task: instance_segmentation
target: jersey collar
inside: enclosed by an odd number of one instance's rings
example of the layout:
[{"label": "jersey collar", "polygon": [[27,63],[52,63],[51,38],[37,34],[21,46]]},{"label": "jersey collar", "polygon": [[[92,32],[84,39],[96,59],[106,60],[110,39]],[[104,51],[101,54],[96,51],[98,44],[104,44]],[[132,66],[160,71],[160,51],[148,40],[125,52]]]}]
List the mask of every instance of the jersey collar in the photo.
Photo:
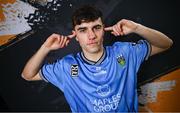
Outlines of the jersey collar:
[{"label": "jersey collar", "polygon": [[81,57],[84,61],[85,62],[91,65],[98,65],[102,63],[106,57],[106,50],[105,47],[102,55],[98,61],[97,62],[89,60],[85,57],[84,53],[82,51],[80,54]]}]

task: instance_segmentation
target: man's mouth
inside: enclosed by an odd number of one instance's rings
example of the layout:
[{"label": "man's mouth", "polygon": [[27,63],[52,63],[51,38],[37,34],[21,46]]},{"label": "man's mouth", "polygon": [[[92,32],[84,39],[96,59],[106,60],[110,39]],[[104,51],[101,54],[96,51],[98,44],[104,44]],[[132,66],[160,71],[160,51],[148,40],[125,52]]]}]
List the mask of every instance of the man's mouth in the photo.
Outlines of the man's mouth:
[{"label": "man's mouth", "polygon": [[90,42],[86,45],[92,45],[97,44],[97,42]]}]

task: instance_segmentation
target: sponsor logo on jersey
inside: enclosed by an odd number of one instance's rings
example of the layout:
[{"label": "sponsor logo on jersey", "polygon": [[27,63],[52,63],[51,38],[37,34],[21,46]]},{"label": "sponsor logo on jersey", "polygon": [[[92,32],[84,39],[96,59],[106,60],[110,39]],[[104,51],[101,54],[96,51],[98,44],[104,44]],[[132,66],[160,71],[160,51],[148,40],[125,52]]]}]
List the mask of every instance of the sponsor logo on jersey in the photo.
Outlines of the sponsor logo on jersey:
[{"label": "sponsor logo on jersey", "polygon": [[96,91],[98,94],[99,95],[103,97],[109,95],[111,90],[109,86],[110,85],[105,84],[107,85],[102,85],[97,87]]},{"label": "sponsor logo on jersey", "polygon": [[104,98],[100,98],[94,99],[92,101],[93,107],[95,112],[109,112],[117,110],[117,108],[118,108],[121,97],[120,93],[118,93]]},{"label": "sponsor logo on jersey", "polygon": [[77,64],[73,64],[72,66],[71,64],[71,76],[73,77],[77,77],[78,75],[78,65]]},{"label": "sponsor logo on jersey", "polygon": [[126,63],[124,56],[122,54],[118,56],[117,59],[118,63],[122,66],[124,66]]},{"label": "sponsor logo on jersey", "polygon": [[106,70],[102,70],[100,71],[92,74],[95,76],[102,75],[103,75],[107,73],[107,71]]}]

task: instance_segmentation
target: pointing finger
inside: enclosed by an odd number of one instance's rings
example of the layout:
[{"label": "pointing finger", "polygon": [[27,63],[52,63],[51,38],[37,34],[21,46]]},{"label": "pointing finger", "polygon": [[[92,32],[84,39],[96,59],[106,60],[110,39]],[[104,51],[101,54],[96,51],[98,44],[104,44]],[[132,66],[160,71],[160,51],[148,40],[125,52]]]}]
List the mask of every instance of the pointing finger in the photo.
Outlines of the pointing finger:
[{"label": "pointing finger", "polygon": [[66,36],[71,39],[76,36],[73,34],[71,35]]},{"label": "pointing finger", "polygon": [[113,29],[112,25],[111,27],[107,27],[103,29],[106,31],[112,31]]},{"label": "pointing finger", "polygon": [[66,36],[71,39],[77,35],[73,32],[71,33],[73,34]]}]

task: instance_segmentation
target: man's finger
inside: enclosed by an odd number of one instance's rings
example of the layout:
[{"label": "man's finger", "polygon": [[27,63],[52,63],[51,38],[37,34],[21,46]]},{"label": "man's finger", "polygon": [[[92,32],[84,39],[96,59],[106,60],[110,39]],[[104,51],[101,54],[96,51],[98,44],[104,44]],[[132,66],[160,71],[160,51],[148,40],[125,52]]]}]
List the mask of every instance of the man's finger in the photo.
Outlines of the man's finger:
[{"label": "man's finger", "polygon": [[71,35],[66,36],[71,39],[76,36],[73,34]]},{"label": "man's finger", "polygon": [[65,44],[65,46],[67,46],[69,42],[69,40],[67,40]]},{"label": "man's finger", "polygon": [[73,32],[72,34],[67,36],[67,37],[71,39],[72,38],[76,36],[77,35]]},{"label": "man's finger", "polygon": [[113,27],[111,26],[112,27],[107,27],[103,29],[106,31],[113,31]]}]

